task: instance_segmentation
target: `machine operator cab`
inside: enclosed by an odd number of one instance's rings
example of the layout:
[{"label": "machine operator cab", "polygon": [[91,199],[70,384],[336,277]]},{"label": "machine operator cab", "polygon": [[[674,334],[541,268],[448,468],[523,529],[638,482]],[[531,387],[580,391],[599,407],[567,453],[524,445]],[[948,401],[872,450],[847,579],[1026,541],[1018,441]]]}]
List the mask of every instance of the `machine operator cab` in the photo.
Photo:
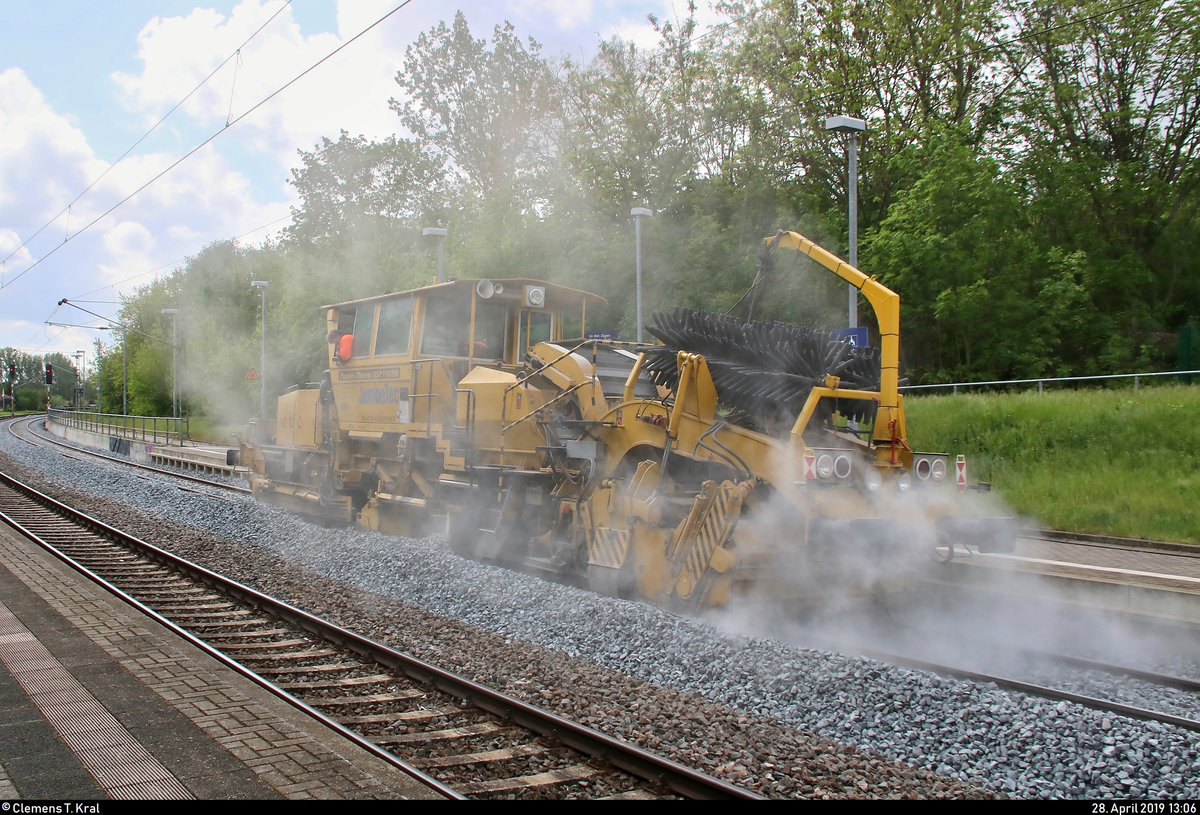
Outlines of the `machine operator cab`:
[{"label": "machine operator cab", "polygon": [[528,350],[540,342],[562,342],[565,337],[583,337],[586,331],[589,308],[606,303],[601,296],[543,281],[522,278],[499,280],[456,280],[411,290],[325,306],[330,366],[330,383],[342,428],[369,433],[400,423],[452,424],[459,383],[473,368],[481,366],[511,372],[519,371]]},{"label": "machine operator cab", "polygon": [[519,365],[527,349],[543,341],[560,342],[564,336],[582,337],[586,328],[588,306],[606,302],[598,295],[528,278],[505,280],[457,280],[418,289],[325,306],[330,329],[331,364],[339,365],[366,358],[389,361],[429,358],[462,359],[471,364]]}]

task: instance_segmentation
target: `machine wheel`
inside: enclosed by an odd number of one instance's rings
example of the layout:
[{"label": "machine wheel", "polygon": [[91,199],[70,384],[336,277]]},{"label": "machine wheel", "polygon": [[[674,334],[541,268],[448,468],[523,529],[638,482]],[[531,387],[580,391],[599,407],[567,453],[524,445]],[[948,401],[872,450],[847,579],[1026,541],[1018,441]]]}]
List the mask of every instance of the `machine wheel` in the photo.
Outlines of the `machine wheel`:
[{"label": "machine wheel", "polygon": [[939,563],[949,563],[954,559],[955,553],[955,543],[951,535],[944,534],[938,534],[936,542],[930,551],[930,557],[935,561]]}]

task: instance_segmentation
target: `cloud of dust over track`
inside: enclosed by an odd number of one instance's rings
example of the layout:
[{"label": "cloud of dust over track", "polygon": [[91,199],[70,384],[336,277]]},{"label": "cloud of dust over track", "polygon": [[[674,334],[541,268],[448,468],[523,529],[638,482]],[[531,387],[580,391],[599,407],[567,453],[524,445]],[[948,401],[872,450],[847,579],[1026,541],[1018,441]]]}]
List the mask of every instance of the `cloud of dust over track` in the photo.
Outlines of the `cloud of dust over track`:
[{"label": "cloud of dust over track", "polygon": [[[1052,581],[1023,569],[1021,537],[1013,554],[979,552],[979,540],[968,539],[950,552],[939,543],[934,520],[946,497],[959,504],[959,513],[966,517],[1007,519],[1014,533],[1037,524],[1014,516],[995,494],[970,492],[954,495],[938,497],[931,491],[913,490],[892,496],[876,504],[878,522],[872,522],[874,535],[847,528],[822,545],[804,542],[796,513],[770,503],[753,517],[756,533],[771,543],[772,557],[766,581],[712,617],[715,623],[738,634],[771,637],[797,645],[866,655],[895,654],[998,673],[1020,666],[1017,648],[1095,657],[1137,665],[1169,649],[1124,615],[1085,601],[1071,585]],[[825,548],[837,553],[832,557],[813,559]]]}]

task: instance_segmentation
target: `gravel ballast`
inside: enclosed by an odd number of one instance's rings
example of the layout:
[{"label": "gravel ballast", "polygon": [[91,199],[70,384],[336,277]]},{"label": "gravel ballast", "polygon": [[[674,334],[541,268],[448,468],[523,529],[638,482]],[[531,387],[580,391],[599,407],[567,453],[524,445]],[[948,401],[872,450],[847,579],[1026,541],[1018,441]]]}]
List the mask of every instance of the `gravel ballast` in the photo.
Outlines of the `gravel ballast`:
[{"label": "gravel ballast", "polygon": [[1,435],[4,471],[45,491],[69,492],[80,509],[157,545],[394,647],[773,798],[1048,799],[1200,799],[1200,733],[1137,720],[815,648],[801,648],[770,637],[730,633],[716,625],[459,558],[439,538],[401,539],[360,530],[322,528],[244,496],[179,490],[160,477],[137,476],[118,467],[81,462]]}]

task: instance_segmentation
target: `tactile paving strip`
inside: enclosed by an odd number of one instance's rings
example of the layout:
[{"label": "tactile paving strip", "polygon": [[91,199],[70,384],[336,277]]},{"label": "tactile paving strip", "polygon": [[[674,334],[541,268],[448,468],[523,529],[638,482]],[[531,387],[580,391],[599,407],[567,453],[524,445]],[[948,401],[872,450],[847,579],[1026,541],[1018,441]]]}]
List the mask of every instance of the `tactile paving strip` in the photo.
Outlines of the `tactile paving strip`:
[{"label": "tactile paving strip", "polygon": [[193,799],[192,794],[129,733],[20,622],[6,605],[0,602],[0,659],[63,740],[111,797],[116,800],[169,799]]}]

